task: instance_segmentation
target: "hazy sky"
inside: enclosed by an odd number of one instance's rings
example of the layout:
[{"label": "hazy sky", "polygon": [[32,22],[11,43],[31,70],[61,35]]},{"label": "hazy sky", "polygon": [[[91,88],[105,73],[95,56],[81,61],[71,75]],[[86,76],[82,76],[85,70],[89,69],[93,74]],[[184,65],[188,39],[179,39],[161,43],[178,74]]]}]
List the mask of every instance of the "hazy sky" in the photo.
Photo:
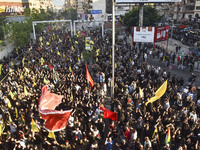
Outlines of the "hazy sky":
[{"label": "hazy sky", "polygon": [[54,5],[63,5],[65,0],[52,0]]}]

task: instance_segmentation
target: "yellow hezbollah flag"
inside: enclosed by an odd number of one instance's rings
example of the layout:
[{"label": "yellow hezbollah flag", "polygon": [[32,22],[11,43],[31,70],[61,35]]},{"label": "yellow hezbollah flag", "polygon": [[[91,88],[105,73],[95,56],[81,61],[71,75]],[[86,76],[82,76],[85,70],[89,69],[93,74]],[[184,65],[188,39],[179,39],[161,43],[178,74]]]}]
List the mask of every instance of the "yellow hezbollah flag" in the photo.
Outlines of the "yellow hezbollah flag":
[{"label": "yellow hezbollah flag", "polygon": [[25,70],[28,74],[30,72],[29,69],[25,67]]},{"label": "yellow hezbollah flag", "polygon": [[80,62],[80,58],[78,56],[78,62]]},{"label": "yellow hezbollah flag", "polygon": [[28,94],[26,87],[24,85],[24,93],[26,97]]},{"label": "yellow hezbollah flag", "polygon": [[10,108],[12,107],[12,106],[10,102],[10,100],[9,99],[7,104],[9,109]]},{"label": "yellow hezbollah flag", "polygon": [[94,41],[91,40],[90,43],[94,45]]},{"label": "yellow hezbollah flag", "polygon": [[60,42],[62,42],[60,38],[59,41]]},{"label": "yellow hezbollah flag", "polygon": [[5,128],[5,124],[4,123],[0,123],[0,137],[3,132]]},{"label": "yellow hezbollah flag", "polygon": [[43,65],[45,61],[43,57],[41,57],[40,61],[41,65]]},{"label": "yellow hezbollah flag", "polygon": [[48,79],[47,81],[44,77],[44,82],[43,80],[44,84],[49,84],[50,82]]},{"label": "yellow hezbollah flag", "polygon": [[46,42],[46,45],[50,45],[50,43],[48,42]]},{"label": "yellow hezbollah flag", "polygon": [[69,71],[72,72],[71,66],[69,66]]},{"label": "yellow hezbollah flag", "polygon": [[18,113],[17,108],[15,107],[16,118],[20,117],[18,115]]},{"label": "yellow hezbollah flag", "polygon": [[51,49],[51,53],[53,53],[52,47]]},{"label": "yellow hezbollah flag", "polygon": [[52,59],[50,59],[50,63],[52,64]]},{"label": "yellow hezbollah flag", "polygon": [[65,55],[63,51],[63,56],[65,59]]},{"label": "yellow hezbollah flag", "polygon": [[2,66],[4,65],[0,64],[0,76],[1,74]]},{"label": "yellow hezbollah flag", "polygon": [[57,55],[61,56],[60,55],[60,52],[58,51],[57,50]]},{"label": "yellow hezbollah flag", "polygon": [[143,90],[139,87],[139,92],[141,99],[144,95]]},{"label": "yellow hezbollah flag", "polygon": [[83,53],[81,53],[81,60],[83,57]]},{"label": "yellow hezbollah flag", "polygon": [[117,68],[117,64],[115,62],[115,70]]},{"label": "yellow hezbollah flag", "polygon": [[150,100],[144,104],[147,105],[149,103],[151,103],[157,100],[163,96],[166,91],[167,87],[167,79],[155,93],[155,96],[150,98]]},{"label": "yellow hezbollah flag", "polygon": [[75,44],[78,44],[78,41],[75,41]]},{"label": "yellow hezbollah flag", "polygon": [[75,47],[71,46],[71,49],[74,50],[74,48]]},{"label": "yellow hezbollah flag", "polygon": [[56,140],[54,132],[49,132],[48,137],[51,138],[55,139]]},{"label": "yellow hezbollah flag", "polygon": [[23,74],[21,72],[20,79],[20,81],[23,77]]},{"label": "yellow hezbollah flag", "polygon": [[35,132],[39,132],[39,131],[38,127],[33,118],[32,117],[31,130],[31,131]]},{"label": "yellow hezbollah flag", "polygon": [[96,57],[96,62],[98,62],[98,57]]},{"label": "yellow hezbollah flag", "polygon": [[155,134],[158,133],[157,127],[155,127],[154,134],[153,132],[152,138],[154,138]]},{"label": "yellow hezbollah flag", "polygon": [[42,37],[40,37],[40,42],[42,42]]},{"label": "yellow hezbollah flag", "polygon": [[24,68],[24,63],[25,57],[23,57],[22,61],[22,65]]},{"label": "yellow hezbollah flag", "polygon": [[23,122],[24,124],[25,122],[23,115],[21,113],[21,118]]},{"label": "yellow hezbollah flag", "polygon": [[11,62],[11,66],[14,66],[14,64],[12,60]]},{"label": "yellow hezbollah flag", "polygon": [[14,97],[14,93],[13,95],[12,91],[10,91],[9,94],[13,100]]}]

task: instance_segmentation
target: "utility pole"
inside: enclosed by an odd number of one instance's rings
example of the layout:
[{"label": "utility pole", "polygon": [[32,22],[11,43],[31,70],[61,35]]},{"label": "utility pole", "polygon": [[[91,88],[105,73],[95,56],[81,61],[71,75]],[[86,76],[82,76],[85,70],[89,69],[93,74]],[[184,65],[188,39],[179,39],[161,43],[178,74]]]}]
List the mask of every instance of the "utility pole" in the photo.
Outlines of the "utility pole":
[{"label": "utility pole", "polygon": [[115,74],[115,0],[112,0],[112,75],[111,90],[111,97],[114,98],[114,88],[115,84],[114,86]]}]

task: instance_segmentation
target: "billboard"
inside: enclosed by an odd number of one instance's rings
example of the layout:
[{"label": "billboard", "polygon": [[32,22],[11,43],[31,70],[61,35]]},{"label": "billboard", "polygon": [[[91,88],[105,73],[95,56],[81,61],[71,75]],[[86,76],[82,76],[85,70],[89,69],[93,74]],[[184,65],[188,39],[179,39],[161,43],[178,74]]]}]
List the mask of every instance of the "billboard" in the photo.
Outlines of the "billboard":
[{"label": "billboard", "polygon": [[85,37],[85,50],[91,50],[91,44],[90,46],[91,37]]},{"label": "billboard", "polygon": [[133,27],[133,42],[154,42],[154,39],[155,27]]},{"label": "billboard", "polygon": [[29,3],[27,2],[0,2],[0,16],[5,16],[3,17],[12,16],[20,16],[24,14],[24,9],[29,8]]},{"label": "billboard", "polygon": [[166,3],[177,2],[181,2],[181,0],[116,0],[116,3]]},{"label": "billboard", "polygon": [[155,27],[155,36],[154,41],[156,42],[168,40],[168,34],[170,26],[158,26],[160,27]]}]

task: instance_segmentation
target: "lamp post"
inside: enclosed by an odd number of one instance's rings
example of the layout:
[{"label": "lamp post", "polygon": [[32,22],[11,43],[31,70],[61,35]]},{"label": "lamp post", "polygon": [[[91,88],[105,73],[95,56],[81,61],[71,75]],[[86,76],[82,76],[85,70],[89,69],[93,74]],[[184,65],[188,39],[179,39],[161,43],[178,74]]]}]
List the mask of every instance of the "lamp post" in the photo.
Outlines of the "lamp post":
[{"label": "lamp post", "polygon": [[114,79],[115,75],[115,0],[112,0],[112,75],[111,90],[111,97],[114,98],[114,81],[115,77]]}]

